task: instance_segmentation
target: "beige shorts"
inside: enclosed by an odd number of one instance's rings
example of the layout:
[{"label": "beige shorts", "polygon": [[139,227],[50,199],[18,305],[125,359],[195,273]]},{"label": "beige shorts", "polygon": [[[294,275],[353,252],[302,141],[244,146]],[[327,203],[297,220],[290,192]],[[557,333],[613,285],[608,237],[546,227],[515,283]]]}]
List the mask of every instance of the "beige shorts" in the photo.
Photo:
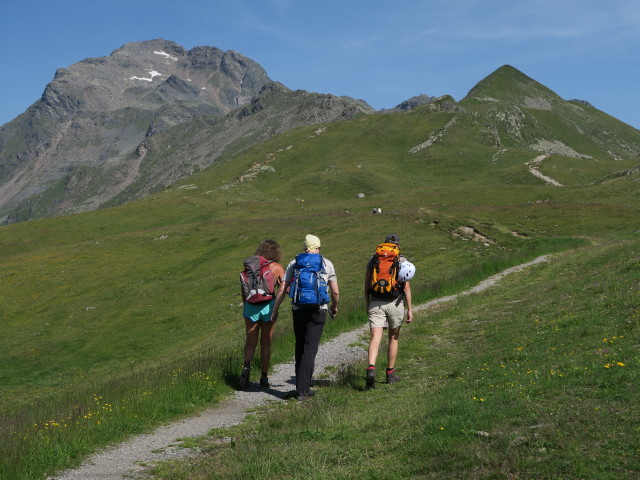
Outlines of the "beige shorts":
[{"label": "beige shorts", "polygon": [[388,326],[393,329],[402,325],[405,311],[404,304],[402,297],[393,300],[383,299],[378,299],[374,297],[371,297],[368,313],[369,323],[369,328],[380,327],[386,327]]}]

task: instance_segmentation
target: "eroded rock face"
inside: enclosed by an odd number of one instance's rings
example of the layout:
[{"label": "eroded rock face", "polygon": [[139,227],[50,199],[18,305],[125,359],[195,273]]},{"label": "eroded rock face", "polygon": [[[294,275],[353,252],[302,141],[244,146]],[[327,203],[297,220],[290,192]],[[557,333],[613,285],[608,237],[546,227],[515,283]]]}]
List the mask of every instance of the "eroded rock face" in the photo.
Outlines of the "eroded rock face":
[{"label": "eroded rock face", "polygon": [[[158,40],[126,44],[107,57],[85,59],[67,68],[59,69],[39,100],[22,115],[2,127],[0,134],[0,209],[4,214],[3,223],[53,214],[96,208],[136,178],[138,165],[130,159],[143,157],[148,146],[141,147],[143,139],[200,116],[221,117],[239,106],[248,103],[270,80],[265,72],[257,63],[233,51],[226,52],[214,47],[197,47],[188,51],[173,42]],[[51,190],[61,192],[47,203],[37,197],[52,197]],[[80,166],[83,176],[76,174]]]},{"label": "eroded rock face", "polygon": [[524,125],[525,115],[521,108],[516,105],[509,105],[501,110],[495,109],[491,112],[495,120],[502,125],[507,132],[518,138],[522,138],[522,130]]},{"label": "eroded rock face", "polygon": [[[91,210],[106,204],[118,204],[162,188],[212,163],[230,143],[246,136],[245,147],[293,127],[348,118],[371,107],[330,95],[319,95],[301,91],[292,92],[285,86],[272,82],[260,65],[239,53],[206,46],[187,50],[172,41],[158,40],[126,44],[106,57],[86,59],[67,68],[59,69],[39,100],[24,113],[0,128],[0,224],[60,214]],[[183,145],[173,154],[158,155],[159,151],[184,140],[184,132],[188,128],[201,146]],[[185,154],[187,148],[200,149],[192,155]]]}]

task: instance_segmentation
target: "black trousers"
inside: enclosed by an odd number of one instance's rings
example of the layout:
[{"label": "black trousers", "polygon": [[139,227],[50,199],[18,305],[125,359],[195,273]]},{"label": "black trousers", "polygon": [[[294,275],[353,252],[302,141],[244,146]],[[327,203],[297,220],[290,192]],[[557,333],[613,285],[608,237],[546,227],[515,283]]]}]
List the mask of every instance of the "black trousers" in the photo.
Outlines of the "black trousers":
[{"label": "black trousers", "polygon": [[300,394],[304,394],[308,392],[311,386],[311,382],[315,364],[315,359],[318,351],[320,340],[326,321],[327,310],[293,310],[293,323],[295,338],[295,357],[296,391]]}]

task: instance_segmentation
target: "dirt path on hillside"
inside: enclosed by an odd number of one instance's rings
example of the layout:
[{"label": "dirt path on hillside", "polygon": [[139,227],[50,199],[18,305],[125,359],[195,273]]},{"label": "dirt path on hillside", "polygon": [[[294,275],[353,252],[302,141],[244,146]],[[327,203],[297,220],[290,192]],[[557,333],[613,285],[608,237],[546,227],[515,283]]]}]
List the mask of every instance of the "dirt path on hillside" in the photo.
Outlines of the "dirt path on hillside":
[{"label": "dirt path on hillside", "polygon": [[543,174],[538,169],[543,160],[544,160],[550,156],[549,154],[543,154],[526,163],[531,174],[543,180],[549,184],[555,186],[564,186],[554,179]]},{"label": "dirt path on hillside", "polygon": [[[192,450],[179,447],[177,439],[205,435],[213,428],[234,426],[242,422],[250,411],[272,402],[284,402],[288,393],[295,388],[295,381],[292,375],[294,369],[293,362],[276,365],[270,377],[272,388],[265,390],[261,389],[254,383],[245,391],[237,391],[218,405],[202,412],[194,417],[178,421],[158,429],[152,433],[139,435],[128,441],[106,449],[92,456],[79,468],[60,473],[48,480],[120,480],[126,478],[140,478],[145,464],[172,459],[183,458],[196,455]],[[316,360],[316,377],[320,376],[328,367],[349,364],[366,358],[366,343],[363,339],[368,331],[365,324],[363,327],[350,332],[344,333],[321,345]],[[453,300],[460,296],[478,293],[497,284],[503,277],[548,260],[548,256],[544,255],[534,260],[505,270],[484,280],[469,290],[453,295],[436,299],[414,307],[414,311],[426,310],[434,305]]]}]

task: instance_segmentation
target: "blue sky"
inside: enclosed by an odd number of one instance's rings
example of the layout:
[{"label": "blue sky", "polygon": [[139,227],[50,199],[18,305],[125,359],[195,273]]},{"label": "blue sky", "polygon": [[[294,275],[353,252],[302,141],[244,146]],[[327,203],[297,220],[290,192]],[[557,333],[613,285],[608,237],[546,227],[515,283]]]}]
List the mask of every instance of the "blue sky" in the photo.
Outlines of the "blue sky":
[{"label": "blue sky", "polygon": [[636,0],[400,0],[396,2],[372,0],[309,1],[301,0],[56,0],[10,0],[3,6],[0,18],[1,61],[0,88],[0,125],[12,120],[39,98],[58,67],[67,67],[86,58],[106,56],[125,43],[161,38],[173,41],[188,49],[202,44],[237,51],[261,64],[271,78],[290,88],[362,98],[375,108],[390,108],[417,94],[436,96],[449,94],[459,101],[478,82],[504,64],[510,64],[567,99],[581,99],[636,128],[640,128],[640,3]]}]

